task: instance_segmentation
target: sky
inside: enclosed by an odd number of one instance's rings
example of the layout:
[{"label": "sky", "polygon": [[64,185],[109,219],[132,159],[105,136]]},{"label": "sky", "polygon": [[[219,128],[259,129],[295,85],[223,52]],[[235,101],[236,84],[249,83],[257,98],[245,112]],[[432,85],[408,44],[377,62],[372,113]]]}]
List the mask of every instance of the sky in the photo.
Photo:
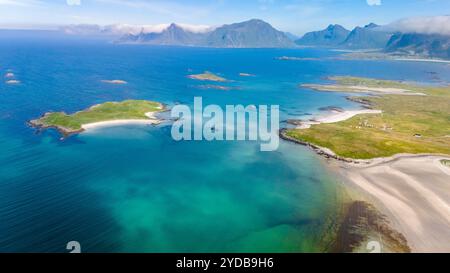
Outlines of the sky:
[{"label": "sky", "polygon": [[173,22],[185,24],[217,26],[225,24],[243,21],[254,18],[262,19],[270,23],[278,29],[300,35],[306,32],[325,28],[330,24],[338,23],[350,29],[358,25],[365,25],[371,22],[384,25],[405,18],[427,16],[450,15],[450,0],[0,0],[0,28],[27,28],[47,29],[70,24],[97,24],[101,25],[118,24],[165,24]]}]

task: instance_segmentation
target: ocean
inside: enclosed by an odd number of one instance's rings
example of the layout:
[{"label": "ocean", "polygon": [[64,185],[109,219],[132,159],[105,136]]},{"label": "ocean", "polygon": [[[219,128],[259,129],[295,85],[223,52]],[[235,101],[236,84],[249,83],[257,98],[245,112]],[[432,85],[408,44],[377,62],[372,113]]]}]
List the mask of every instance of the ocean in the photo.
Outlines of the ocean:
[{"label": "ocean", "polygon": [[[171,125],[166,123],[156,126],[134,125],[96,129],[62,140],[55,130],[37,131],[26,123],[48,111],[75,112],[99,103],[129,99],[143,99],[161,102],[170,107],[177,104],[193,104],[194,97],[202,97],[204,104],[280,105],[281,122],[291,118],[304,118],[320,112],[319,108],[330,106],[354,110],[360,106],[347,100],[345,94],[318,92],[300,88],[299,83],[327,83],[327,76],[346,75],[441,84],[450,81],[449,64],[410,62],[338,60],[334,58],[342,53],[324,49],[225,49],[120,45],[102,41],[53,36],[46,33],[15,35],[0,31],[0,252],[68,252],[65,245],[70,241],[79,241],[84,252],[322,252],[329,241],[327,237],[342,205],[340,180],[327,166],[326,161],[308,148],[281,141],[279,149],[273,152],[260,152],[259,142],[241,141],[174,141],[171,137]],[[203,83],[189,79],[187,75],[210,71],[231,80],[222,84],[236,88],[228,91],[200,88]],[[20,84],[7,84],[4,75],[11,71]],[[285,61],[277,59],[281,55],[311,59],[302,61]],[[115,79],[126,80],[127,85],[111,85],[101,81]],[[250,73],[253,77],[241,77],[238,73]]]}]

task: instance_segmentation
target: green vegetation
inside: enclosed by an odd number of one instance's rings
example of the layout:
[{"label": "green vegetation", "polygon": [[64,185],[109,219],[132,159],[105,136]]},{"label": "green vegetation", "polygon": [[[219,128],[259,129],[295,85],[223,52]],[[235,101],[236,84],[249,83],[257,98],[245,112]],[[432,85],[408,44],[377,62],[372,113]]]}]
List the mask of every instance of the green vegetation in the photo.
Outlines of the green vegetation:
[{"label": "green vegetation", "polygon": [[374,97],[358,97],[350,98],[356,101],[363,101],[370,104],[372,108],[382,110],[384,114],[374,115],[359,115],[345,121],[329,124],[321,124],[313,126],[309,129],[303,130],[295,129],[287,131],[287,135],[296,139],[331,149],[339,156],[356,159],[369,159],[379,157],[385,157],[400,153],[423,153],[450,154],[450,87],[433,87],[408,84],[397,82],[348,77],[334,77],[339,83],[367,85],[390,88],[399,88],[421,92],[427,96],[386,95]]},{"label": "green vegetation", "polygon": [[381,88],[396,88],[410,90],[418,91],[418,86],[415,86],[397,81],[383,80],[367,78],[355,77],[335,76],[328,79],[335,81],[339,84],[344,85],[355,86],[361,86]]},{"label": "green vegetation", "polygon": [[204,81],[210,81],[221,82],[225,82],[228,80],[224,78],[207,71],[206,71],[202,74],[189,75],[188,77],[192,79]]},{"label": "green vegetation", "polygon": [[443,165],[450,167],[450,160],[443,160],[441,161]]},{"label": "green vegetation", "polygon": [[162,106],[160,103],[141,100],[128,100],[121,102],[108,102],[88,108],[89,109],[69,115],[63,112],[57,112],[47,113],[41,118],[30,122],[33,126],[45,128],[54,127],[58,129],[65,134],[75,133],[81,131],[82,131],[82,125],[96,122],[117,120],[132,119],[148,119],[145,113],[162,111]]},{"label": "green vegetation", "polygon": [[308,88],[319,91],[337,92],[360,93],[387,94],[418,95],[425,95],[422,90],[427,88],[417,85],[413,85],[401,82],[382,80],[372,79],[368,78],[348,77],[331,77],[328,79],[336,82],[336,84],[302,84],[301,87]]}]

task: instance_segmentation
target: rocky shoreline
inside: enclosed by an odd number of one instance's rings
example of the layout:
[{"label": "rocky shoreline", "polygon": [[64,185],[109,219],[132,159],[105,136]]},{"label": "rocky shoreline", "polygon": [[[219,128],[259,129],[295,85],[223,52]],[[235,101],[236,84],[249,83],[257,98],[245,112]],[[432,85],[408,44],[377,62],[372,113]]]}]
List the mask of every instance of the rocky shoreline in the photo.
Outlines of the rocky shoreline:
[{"label": "rocky shoreline", "polygon": [[[119,122],[124,123],[143,122],[147,122],[154,125],[160,124],[163,121],[160,119],[155,117],[154,114],[163,112],[167,110],[166,105],[160,103],[160,109],[155,112],[149,112],[144,115],[148,118],[147,119],[143,118],[138,120],[136,119],[107,120],[88,124],[82,124],[81,129],[73,129],[67,128],[63,126],[53,125],[48,125],[43,122],[44,119],[50,115],[54,113],[50,112],[47,112],[40,117],[39,118],[27,121],[27,125],[38,130],[38,133],[47,129],[54,129],[58,131],[62,135],[61,139],[65,139],[73,135],[79,134],[85,131],[89,128],[93,128],[97,125],[107,125],[108,123],[115,124]],[[95,105],[88,108],[89,111],[101,105]]]},{"label": "rocky shoreline", "polygon": [[78,130],[69,129],[61,126],[49,125],[45,125],[41,120],[45,118],[49,115],[51,114],[51,112],[47,112],[39,118],[37,119],[28,121],[27,124],[32,127],[37,129],[39,132],[48,129],[56,129],[63,137],[64,138],[70,137],[72,135],[79,134],[86,130],[82,128]]},{"label": "rocky shoreline", "polygon": [[359,164],[366,163],[370,163],[366,160],[357,160],[349,158],[342,157],[337,155],[332,151],[330,149],[318,146],[311,143],[299,140],[289,136],[287,134],[288,129],[284,128],[279,130],[279,134],[280,138],[284,140],[305,146],[306,146],[312,149],[318,154],[328,159],[334,159],[342,162],[349,163]]}]

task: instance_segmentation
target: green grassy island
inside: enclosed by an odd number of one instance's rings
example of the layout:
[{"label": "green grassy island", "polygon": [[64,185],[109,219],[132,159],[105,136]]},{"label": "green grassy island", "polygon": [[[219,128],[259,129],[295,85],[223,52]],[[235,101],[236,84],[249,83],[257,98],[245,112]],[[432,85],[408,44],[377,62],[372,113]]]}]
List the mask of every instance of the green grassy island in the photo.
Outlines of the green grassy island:
[{"label": "green grassy island", "polygon": [[50,128],[55,128],[65,136],[82,132],[85,125],[103,122],[132,121],[155,121],[157,124],[157,120],[152,115],[152,114],[163,110],[163,105],[156,102],[141,100],[128,100],[121,102],[108,102],[93,106],[85,110],[77,112],[73,114],[67,114],[63,112],[51,112],[45,113],[41,118],[28,122],[34,127],[43,129]]},{"label": "green grassy island", "polygon": [[387,157],[402,153],[418,154],[422,153],[433,154],[445,154],[450,155],[450,87],[427,86],[391,81],[350,77],[332,77],[336,84],[328,86],[324,85],[315,85],[314,90],[319,90],[347,92],[350,88],[355,92],[368,93],[375,93],[377,96],[360,96],[352,97],[348,99],[364,104],[367,108],[381,110],[383,114],[359,115],[341,122],[314,125],[307,129],[290,129],[282,132],[282,136],[288,139],[302,143],[325,148],[332,151],[339,157],[349,159],[371,159],[381,157]]},{"label": "green grassy island", "polygon": [[201,74],[197,74],[189,75],[188,78],[196,80],[205,81],[224,82],[225,82],[228,80],[224,78],[210,72],[206,71],[205,72]]}]

